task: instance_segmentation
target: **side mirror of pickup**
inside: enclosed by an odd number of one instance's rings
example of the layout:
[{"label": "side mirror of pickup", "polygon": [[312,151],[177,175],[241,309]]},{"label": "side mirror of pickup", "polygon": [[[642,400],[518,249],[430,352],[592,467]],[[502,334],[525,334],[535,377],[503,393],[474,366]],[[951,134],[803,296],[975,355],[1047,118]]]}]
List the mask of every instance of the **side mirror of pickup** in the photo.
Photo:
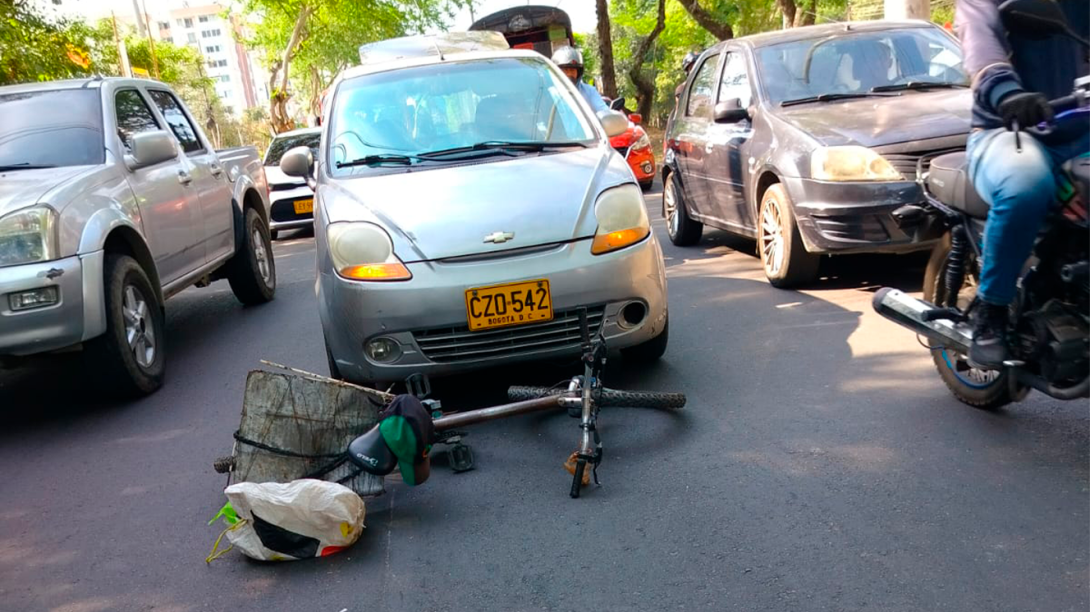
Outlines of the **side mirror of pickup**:
[{"label": "side mirror of pickup", "polygon": [[718,103],[714,108],[714,121],[717,123],[735,123],[749,118],[749,114],[747,110],[741,107],[741,102],[738,98],[734,98]]},{"label": "side mirror of pickup", "polygon": [[598,112],[597,116],[608,138],[611,138],[623,134],[628,128],[628,118],[623,114],[616,111],[604,110]]},{"label": "side mirror of pickup", "polygon": [[313,154],[310,148],[306,146],[299,146],[291,149],[284,153],[280,160],[279,165],[282,172],[289,176],[304,178],[311,189],[315,189],[316,182],[313,176],[314,164],[314,159]]},{"label": "side mirror of pickup", "polygon": [[166,131],[158,130],[131,135],[131,154],[126,157],[127,165],[134,170],[155,165],[177,157],[178,151],[174,140]]}]

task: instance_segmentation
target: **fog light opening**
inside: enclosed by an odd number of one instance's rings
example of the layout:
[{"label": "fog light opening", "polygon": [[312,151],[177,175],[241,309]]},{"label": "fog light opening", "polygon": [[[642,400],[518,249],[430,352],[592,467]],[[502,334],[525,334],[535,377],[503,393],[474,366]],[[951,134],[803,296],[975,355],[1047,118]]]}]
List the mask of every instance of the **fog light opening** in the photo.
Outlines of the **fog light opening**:
[{"label": "fog light opening", "polygon": [[398,342],[392,338],[384,337],[380,337],[368,341],[365,346],[365,352],[370,359],[376,362],[385,363],[396,361],[401,355],[401,348]]},{"label": "fog light opening", "polygon": [[52,286],[8,294],[9,305],[12,311],[16,312],[52,306],[58,303],[59,299],[59,293],[57,287]]},{"label": "fog light opening", "polygon": [[620,326],[627,329],[636,327],[642,323],[646,317],[647,313],[647,307],[641,302],[630,302],[621,309],[619,320]]},{"label": "fog light opening", "polygon": [[651,173],[653,169],[650,163],[646,162],[644,162],[641,167],[644,173],[650,174]]}]

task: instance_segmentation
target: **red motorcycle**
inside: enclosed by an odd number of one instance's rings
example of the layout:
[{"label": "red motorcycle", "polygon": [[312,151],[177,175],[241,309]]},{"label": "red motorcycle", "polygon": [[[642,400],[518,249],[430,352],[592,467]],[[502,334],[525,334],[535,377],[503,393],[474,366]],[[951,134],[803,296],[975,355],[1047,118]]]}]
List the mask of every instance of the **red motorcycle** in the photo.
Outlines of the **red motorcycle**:
[{"label": "red motorcycle", "polygon": [[611,138],[610,143],[626,160],[643,191],[648,192],[652,187],[656,173],[656,164],[650,140],[641,124],[642,116],[636,113],[628,113],[624,107],[625,99],[622,97],[615,100],[604,99],[611,109],[622,112],[626,112],[629,120],[629,126],[625,133]]}]

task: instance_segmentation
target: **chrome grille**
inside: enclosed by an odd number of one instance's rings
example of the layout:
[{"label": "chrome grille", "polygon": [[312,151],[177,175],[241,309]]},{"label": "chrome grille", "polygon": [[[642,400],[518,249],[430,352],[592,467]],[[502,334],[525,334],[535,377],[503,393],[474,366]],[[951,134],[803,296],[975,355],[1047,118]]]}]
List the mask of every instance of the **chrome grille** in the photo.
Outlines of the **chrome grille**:
[{"label": "chrome grille", "polygon": [[875,151],[880,154],[899,172],[908,180],[916,180],[918,162],[923,159],[921,170],[925,173],[929,170],[930,161],[938,155],[956,150],[963,150],[965,146],[967,135],[957,135],[919,140],[905,143],[874,147]]},{"label": "chrome grille", "polygon": [[[467,325],[417,331],[413,332],[414,339],[425,357],[437,363],[453,363],[516,356],[557,349],[578,348],[581,342],[578,309],[555,312],[553,321],[523,326],[486,331],[470,332]],[[605,306],[587,307],[589,329],[594,333],[603,322]]]}]

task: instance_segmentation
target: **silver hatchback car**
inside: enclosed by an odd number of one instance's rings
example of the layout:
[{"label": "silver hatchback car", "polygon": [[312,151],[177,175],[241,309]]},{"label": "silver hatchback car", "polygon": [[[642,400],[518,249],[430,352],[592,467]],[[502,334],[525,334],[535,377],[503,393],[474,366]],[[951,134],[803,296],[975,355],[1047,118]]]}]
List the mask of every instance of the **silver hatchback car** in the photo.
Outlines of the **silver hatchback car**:
[{"label": "silver hatchback car", "polygon": [[304,147],[285,153],[280,166],[289,175],[307,177],[314,184],[319,306],[332,376],[359,383],[376,384],[400,380],[416,372],[443,376],[497,364],[578,355],[580,343],[578,312],[585,307],[594,331],[601,325],[610,345],[634,359],[653,360],[665,353],[668,335],[666,277],[661,249],[650,229],[641,192],[627,164],[609,145],[610,133],[627,128],[625,117],[607,112],[597,118],[569,80],[544,56],[524,50],[444,51],[425,37],[398,40],[400,50],[420,41],[420,53],[367,63],[340,74],[331,91],[318,159]]}]

